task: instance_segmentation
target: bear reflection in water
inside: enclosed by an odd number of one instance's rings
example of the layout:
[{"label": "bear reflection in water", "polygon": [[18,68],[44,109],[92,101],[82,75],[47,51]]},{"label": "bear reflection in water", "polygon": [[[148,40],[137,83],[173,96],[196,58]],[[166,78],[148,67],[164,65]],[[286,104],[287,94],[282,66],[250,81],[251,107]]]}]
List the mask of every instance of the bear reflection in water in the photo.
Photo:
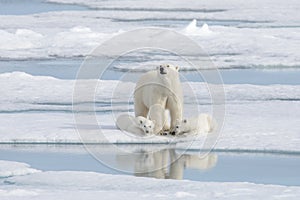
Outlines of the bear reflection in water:
[{"label": "bear reflection in water", "polygon": [[152,177],[162,179],[183,179],[184,171],[187,168],[202,170],[206,170],[212,168],[216,165],[217,161],[217,154],[210,153],[202,157],[197,154],[199,153],[191,154],[182,154],[176,153],[175,149],[162,149],[164,150],[149,152],[140,152],[136,154],[117,156],[117,161],[120,166],[122,165],[122,167],[132,165],[134,166],[134,175],[137,176],[148,177]]}]

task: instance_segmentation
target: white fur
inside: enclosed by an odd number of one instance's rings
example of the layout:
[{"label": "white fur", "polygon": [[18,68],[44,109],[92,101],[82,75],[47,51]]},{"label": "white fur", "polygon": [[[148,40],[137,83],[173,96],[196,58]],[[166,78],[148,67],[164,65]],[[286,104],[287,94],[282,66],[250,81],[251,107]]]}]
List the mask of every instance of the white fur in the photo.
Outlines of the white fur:
[{"label": "white fur", "polygon": [[116,125],[119,129],[132,133],[141,135],[148,134],[153,134],[154,127],[155,127],[154,123],[150,120],[146,118],[141,116],[135,117],[125,114],[119,116],[116,121]]},{"label": "white fur", "polygon": [[177,121],[173,134],[177,135],[180,134],[195,132],[198,133],[208,133],[213,131],[216,126],[216,124],[215,120],[213,120],[211,116],[207,114],[200,114],[199,116],[188,118],[189,119],[177,120]]},{"label": "white fur", "polygon": [[[163,119],[162,121],[166,121],[171,123],[171,129],[174,129],[176,124],[176,119],[182,120],[183,102],[182,90],[178,72],[179,68],[171,65],[161,65],[156,70],[148,72],[141,76],[139,80],[136,85],[134,96],[134,101],[135,115],[140,116],[147,117],[150,108],[154,105],[160,105],[164,111],[169,110],[170,114],[170,120],[165,112],[161,112],[153,114],[152,120],[159,121]],[[164,130],[168,129],[168,123],[165,123],[166,127],[163,127]]]},{"label": "white fur", "polygon": [[159,104],[155,104],[151,106],[149,110],[148,117],[151,120],[155,123],[155,126],[154,133],[164,133],[165,130],[169,130],[170,126],[168,120],[167,122],[168,117],[167,119],[168,114],[163,107]]}]

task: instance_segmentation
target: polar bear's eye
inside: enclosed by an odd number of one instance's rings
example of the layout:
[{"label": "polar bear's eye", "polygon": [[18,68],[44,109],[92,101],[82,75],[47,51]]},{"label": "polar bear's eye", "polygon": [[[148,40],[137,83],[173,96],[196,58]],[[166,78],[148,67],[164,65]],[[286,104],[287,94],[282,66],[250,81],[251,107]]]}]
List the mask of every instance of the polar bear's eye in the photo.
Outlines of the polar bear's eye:
[{"label": "polar bear's eye", "polygon": [[146,125],[143,126],[146,128]]},{"label": "polar bear's eye", "polygon": [[168,64],[167,67],[170,67]]},{"label": "polar bear's eye", "polygon": [[179,127],[180,126],[176,126],[177,130]]},{"label": "polar bear's eye", "polygon": [[148,127],[151,128],[151,126]]}]

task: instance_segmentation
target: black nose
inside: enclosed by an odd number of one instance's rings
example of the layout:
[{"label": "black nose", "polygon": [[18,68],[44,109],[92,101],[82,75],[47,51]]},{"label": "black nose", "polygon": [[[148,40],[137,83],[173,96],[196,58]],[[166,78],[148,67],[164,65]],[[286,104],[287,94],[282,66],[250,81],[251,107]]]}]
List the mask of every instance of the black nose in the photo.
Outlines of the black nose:
[{"label": "black nose", "polygon": [[174,131],[170,133],[172,134],[170,135],[175,135],[175,131]]},{"label": "black nose", "polygon": [[160,72],[163,72],[164,70],[164,68],[162,67],[160,67]]},{"label": "black nose", "polygon": [[146,133],[149,133],[149,131],[146,131]]}]

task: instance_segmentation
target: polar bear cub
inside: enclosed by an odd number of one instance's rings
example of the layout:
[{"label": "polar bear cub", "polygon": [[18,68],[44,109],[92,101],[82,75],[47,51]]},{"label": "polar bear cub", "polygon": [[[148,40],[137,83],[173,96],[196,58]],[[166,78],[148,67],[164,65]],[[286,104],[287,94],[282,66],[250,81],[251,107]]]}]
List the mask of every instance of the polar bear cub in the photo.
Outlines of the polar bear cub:
[{"label": "polar bear cub", "polygon": [[173,132],[170,133],[173,135],[177,135],[187,133],[207,133],[211,132],[215,129],[216,125],[216,123],[215,121],[210,115],[206,114],[201,114],[198,116],[193,117],[186,119],[181,120],[177,120],[177,122],[175,128]]},{"label": "polar bear cub", "polygon": [[141,135],[148,134],[153,134],[154,128],[154,124],[151,120],[141,116],[136,117],[130,116],[132,115],[123,114],[118,117],[116,121],[116,125],[119,129],[132,133]]}]

